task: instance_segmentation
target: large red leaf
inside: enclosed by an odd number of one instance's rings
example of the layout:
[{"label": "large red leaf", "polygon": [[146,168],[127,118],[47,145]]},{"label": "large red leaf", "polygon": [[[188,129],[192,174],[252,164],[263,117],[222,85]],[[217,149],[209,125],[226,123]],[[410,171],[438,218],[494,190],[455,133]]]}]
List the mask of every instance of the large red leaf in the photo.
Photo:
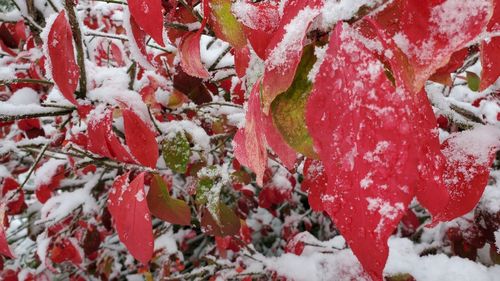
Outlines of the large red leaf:
[{"label": "large red leaf", "polygon": [[[200,29],[196,32],[190,32],[183,36],[179,45],[179,50],[180,64],[183,70],[188,74],[192,76],[204,79],[210,77],[210,75],[203,65],[201,61],[200,48],[200,41],[202,33],[205,27],[207,22],[208,16],[203,19]],[[202,0],[203,10],[208,13],[209,9],[208,6],[208,0]]]},{"label": "large red leaf", "polygon": [[159,44],[164,47],[163,36],[163,8],[160,0],[128,0],[128,7],[131,15],[134,19],[137,24]]},{"label": "large red leaf", "polygon": [[490,167],[495,157],[495,153],[500,147],[500,129],[493,126],[481,126],[474,129],[453,134],[443,143],[443,152],[447,159],[446,167],[444,178],[450,196],[450,200],[443,211],[433,218],[434,223],[441,221],[447,221],[463,215],[469,212],[475,207],[482,195],[488,181]]},{"label": "large red leaf", "polygon": [[360,34],[349,27],[339,23],[332,33],[327,51],[306,107],[306,122],[318,154],[324,165],[325,172],[328,178],[328,187],[322,199],[325,208],[365,269],[376,280],[382,280],[382,273],[388,254],[387,240],[398,224],[414,194],[414,189],[417,179],[417,162],[410,148],[415,144],[411,112],[411,108],[406,105],[409,101],[407,93],[402,88],[395,89],[384,73],[384,66],[364,44]]},{"label": "large red leaf", "polygon": [[[500,52],[500,37],[493,37],[488,40],[481,42],[481,63],[482,67],[480,87],[481,91],[485,89],[495,82],[500,76],[500,56],[498,55]],[[495,0],[495,5],[493,15],[488,25],[487,32],[496,32],[500,31],[500,2]]]},{"label": "large red leaf", "polygon": [[47,48],[52,67],[52,76],[56,84],[65,98],[75,105],[77,104],[74,93],[77,87],[80,74],[79,69],[74,57],[73,40],[71,28],[65,16],[65,12],[61,11],[53,23],[48,34]]},{"label": "large red leaf", "polygon": [[308,29],[313,20],[321,13],[319,8],[323,5],[323,1],[319,0],[306,1],[298,0],[289,0],[284,9],[284,14],[279,27],[267,47],[268,51],[266,57],[262,99],[264,112],[267,114],[270,106],[275,97],[288,89],[294,79],[295,73],[301,58],[305,37]]},{"label": "large red leaf", "polygon": [[109,194],[108,204],[108,208],[114,220],[116,229],[121,242],[123,242],[132,255],[138,260],[144,264],[148,263],[152,256],[154,247],[153,242],[152,222],[147,204],[146,196],[144,188],[144,180],[145,172],[141,173],[129,184],[128,179],[131,172],[127,172],[116,179]]},{"label": "large red leaf", "polygon": [[155,134],[142,120],[138,115],[131,110],[127,109],[123,109],[123,114],[125,133],[125,138],[130,151],[137,161],[143,165],[153,168],[155,168],[159,156],[158,145],[156,141]]},{"label": "large red leaf", "polygon": [[408,58],[408,67],[403,70],[411,73],[406,80],[407,85],[412,91],[417,92],[421,89],[427,79],[438,69],[446,65],[454,52],[463,48],[471,41],[480,34],[488,22],[492,12],[492,0],[465,1],[447,0],[395,0],[387,8],[374,16],[374,20],[389,39],[394,41],[397,46]]},{"label": "large red leaf", "polygon": [[6,232],[6,230],[4,226],[4,216],[6,215],[5,210],[6,212],[6,207],[4,203],[3,203],[1,204],[0,205],[0,254],[12,258],[14,258],[14,254],[11,250],[7,241]]}]

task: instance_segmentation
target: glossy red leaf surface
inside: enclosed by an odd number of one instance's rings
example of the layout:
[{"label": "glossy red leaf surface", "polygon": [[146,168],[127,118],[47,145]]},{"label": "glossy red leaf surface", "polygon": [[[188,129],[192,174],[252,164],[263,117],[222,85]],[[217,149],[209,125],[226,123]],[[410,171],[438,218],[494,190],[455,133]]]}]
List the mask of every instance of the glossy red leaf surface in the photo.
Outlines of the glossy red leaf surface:
[{"label": "glossy red leaf surface", "polygon": [[324,2],[320,0],[307,1],[295,0],[290,0],[285,7],[279,27],[273,36],[267,47],[267,53],[265,63],[265,70],[263,82],[263,92],[262,96],[263,110],[267,114],[270,106],[275,97],[288,89],[293,81],[297,67],[301,59],[305,36],[311,23],[320,13],[320,8]]},{"label": "glossy red leaf surface", "polygon": [[495,157],[495,153],[500,147],[500,129],[493,126],[481,126],[471,130],[452,134],[443,144],[443,154],[447,157],[446,169],[444,175],[444,180],[449,192],[450,199],[444,210],[434,217],[434,223],[441,221],[448,221],[463,215],[471,211],[479,201],[487,184],[491,164]]},{"label": "glossy red leaf surface", "polygon": [[52,76],[56,84],[65,98],[75,105],[77,105],[74,93],[77,87],[80,74],[78,66],[75,61],[73,44],[73,40],[71,28],[65,16],[65,12],[61,11],[51,26],[48,36],[47,48],[52,67]]},{"label": "glossy red leaf surface", "polygon": [[397,46],[408,58],[409,67],[404,70],[411,73],[406,81],[410,90],[417,92],[421,89],[427,79],[438,69],[446,65],[454,52],[463,48],[471,41],[480,34],[490,19],[493,7],[491,0],[466,1],[418,0],[395,0],[381,12],[373,17],[387,38],[395,42]]},{"label": "glossy red leaf surface", "polygon": [[407,94],[402,88],[395,89],[384,73],[382,64],[363,43],[359,33],[344,24],[338,24],[331,36],[328,49],[306,107],[306,122],[328,179],[328,186],[322,200],[326,211],[331,216],[366,271],[376,280],[382,280],[382,273],[388,254],[387,240],[398,224],[414,194],[413,189],[417,179],[416,160],[410,151],[414,137],[410,113],[406,105],[408,101]]},{"label": "glossy red leaf surface", "polygon": [[128,172],[118,177],[117,177],[109,194],[108,204],[108,208],[112,216],[115,223],[115,227],[121,242],[123,242],[132,255],[143,264],[147,264],[152,257],[154,246],[153,241],[152,225],[144,188],[144,179],[145,173],[140,173],[130,184],[128,180],[130,172]]},{"label": "glossy red leaf surface", "polygon": [[142,30],[151,36],[159,45],[164,46],[163,37],[163,9],[161,0],[128,0],[128,7],[131,15],[134,19],[136,23],[140,26]]},{"label": "glossy red leaf surface", "polygon": [[159,149],[156,141],[155,134],[136,113],[128,109],[124,109],[123,114],[125,133],[125,138],[131,153],[137,161],[143,165],[153,168],[155,168],[159,155]]}]

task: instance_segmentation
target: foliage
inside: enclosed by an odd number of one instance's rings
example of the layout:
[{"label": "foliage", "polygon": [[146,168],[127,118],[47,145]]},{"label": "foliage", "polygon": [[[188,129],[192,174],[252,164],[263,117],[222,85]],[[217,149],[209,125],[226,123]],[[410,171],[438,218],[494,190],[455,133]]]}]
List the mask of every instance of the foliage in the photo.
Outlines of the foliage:
[{"label": "foliage", "polygon": [[389,254],[408,241],[421,245],[420,256],[444,253],[482,262],[477,253],[488,246],[491,257],[486,263],[498,263],[500,232],[500,181],[498,152],[500,145],[500,72],[500,2],[491,0],[365,0],[351,1],[321,0],[237,0],[82,0],[12,1],[15,10],[2,13],[0,28],[0,189],[0,245],[2,280],[51,280],[55,278],[75,280],[120,280],[134,275],[148,280],[223,279],[252,280],[305,279],[280,267],[281,263],[301,257],[311,258],[327,277],[326,264],[336,263],[336,278],[343,280],[411,280],[420,272],[408,272],[387,263]]}]

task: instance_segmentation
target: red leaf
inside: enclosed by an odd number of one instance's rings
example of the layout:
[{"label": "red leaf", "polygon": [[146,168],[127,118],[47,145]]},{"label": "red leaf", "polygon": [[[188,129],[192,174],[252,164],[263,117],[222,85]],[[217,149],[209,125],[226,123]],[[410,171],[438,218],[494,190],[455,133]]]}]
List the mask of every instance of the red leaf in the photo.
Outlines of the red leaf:
[{"label": "red leaf", "polygon": [[264,112],[267,114],[271,103],[277,95],[287,90],[293,81],[297,67],[302,56],[304,42],[307,31],[313,20],[318,16],[320,12],[319,8],[323,5],[323,1],[319,0],[305,1],[297,1],[289,1],[285,7],[283,18],[281,19],[280,26],[267,46],[268,51],[265,63],[265,71],[264,75],[262,99]]},{"label": "red leaf", "polygon": [[[123,162],[132,163],[136,162],[129,152],[119,140],[112,129],[112,111],[105,110],[102,119],[91,118],[88,122],[88,149],[92,152],[111,159],[115,159]],[[102,116],[101,114],[97,116]]]},{"label": "red leaf", "polygon": [[50,259],[55,263],[61,263],[66,261],[70,261],[75,265],[82,264],[82,257],[77,247],[79,247],[74,239],[63,238],[63,240],[56,242],[50,252]]},{"label": "red leaf", "polygon": [[256,53],[261,59],[265,60],[267,47],[279,25],[280,17],[277,4],[270,1],[253,2],[249,0],[239,1],[239,5],[244,5],[240,9],[245,11],[245,16],[239,19],[243,24],[245,33],[249,42]]},{"label": "red leaf", "polygon": [[59,187],[61,181],[65,176],[65,164],[61,163],[54,167],[54,162],[58,162],[59,160],[50,159],[49,161],[45,163],[37,169],[37,173],[40,173],[44,175],[44,177],[40,182],[36,181],[35,182],[36,187],[35,192],[36,197],[42,204],[46,202],[51,197],[54,190]]},{"label": "red leaf", "polygon": [[137,161],[143,165],[153,168],[155,168],[159,156],[158,145],[156,141],[155,134],[142,120],[138,115],[131,110],[127,109],[123,109],[123,114],[125,133],[125,138],[130,151]]},{"label": "red leaf", "polygon": [[495,153],[500,147],[500,130],[493,126],[481,126],[474,129],[453,134],[443,143],[443,153],[447,158],[446,168],[444,176],[445,183],[448,189],[450,200],[441,213],[434,217],[433,224],[442,221],[447,221],[463,215],[471,211],[477,204],[487,184],[490,166],[495,157]]},{"label": "red leaf", "polygon": [[163,37],[163,8],[160,0],[129,0],[128,3],[129,10],[131,15],[134,19],[136,23],[140,26],[142,30],[151,36],[159,45],[164,46]]},{"label": "red leaf", "polygon": [[481,52],[481,56],[480,56],[482,68],[480,86],[480,91],[484,90],[492,84],[495,83],[500,76],[500,56],[498,55],[500,52],[500,37],[493,37],[488,42],[484,41],[481,44],[480,48]]},{"label": "red leaf", "polygon": [[417,179],[417,167],[411,148],[415,137],[412,128],[410,108],[406,107],[409,100],[405,91],[401,89],[395,89],[384,73],[384,67],[364,44],[360,34],[347,26],[339,23],[330,38],[330,43],[306,107],[306,122],[328,178],[328,186],[323,199],[325,209],[333,219],[366,271],[376,280],[382,280],[382,273],[388,253],[387,239],[392,234],[414,194],[413,188]]},{"label": "red leaf", "polygon": [[4,226],[5,206],[3,203],[0,206],[0,254],[1,254],[8,257],[13,258],[15,257],[13,252],[11,250],[7,241],[6,233],[6,230]]},{"label": "red leaf", "polygon": [[235,63],[235,70],[237,74],[237,76],[241,78],[242,77],[246,75],[246,71],[249,65],[250,61],[250,51],[248,47],[244,47],[235,51],[234,57]]},{"label": "red leaf", "polygon": [[[481,63],[482,69],[480,87],[481,92],[488,87],[496,81],[500,75],[500,56],[498,56],[500,49],[500,37],[493,37],[486,41],[481,42]],[[493,15],[488,25],[487,30],[489,32],[496,32],[500,31],[500,4],[499,0],[494,2],[495,7],[494,8]]]},{"label": "red leaf", "polygon": [[464,48],[452,54],[448,63],[448,64],[436,70],[436,71],[430,78],[430,80],[449,86],[453,85],[452,84],[451,75],[449,75],[463,65],[464,61],[467,57],[468,53],[468,48]]},{"label": "red leaf", "polygon": [[324,171],[323,165],[321,161],[307,158],[304,163],[303,170],[303,176],[304,178],[300,186],[308,193],[308,200],[311,207],[313,211],[320,212],[324,211],[323,203],[322,199],[328,187],[328,179]]},{"label": "red leaf", "polygon": [[65,98],[75,105],[77,104],[74,93],[77,87],[80,74],[78,66],[75,62],[71,28],[65,16],[65,12],[61,11],[55,20],[49,31],[48,38],[47,47],[52,67],[52,76],[56,84]]},{"label": "red leaf", "polygon": [[415,92],[419,91],[430,76],[438,69],[446,65],[454,52],[463,48],[472,40],[479,35],[488,22],[492,9],[492,1],[488,0],[468,1],[405,0],[395,0],[388,7],[374,17],[380,28],[387,38],[395,42],[397,46],[408,58],[409,68],[404,68],[406,72],[411,72],[405,80],[409,89]]},{"label": "red leaf", "polygon": [[[210,77],[208,72],[203,65],[201,61],[200,48],[200,43],[201,35],[205,27],[208,17],[205,17],[202,22],[200,29],[196,32],[190,32],[183,36],[179,45],[179,50],[180,64],[183,70],[188,74],[192,76],[204,79]],[[208,6],[208,0],[202,0],[203,5],[203,9],[206,13],[209,11]]]},{"label": "red leaf", "polygon": [[140,173],[129,185],[128,178],[131,172],[127,172],[116,179],[109,194],[108,204],[108,208],[114,220],[116,229],[121,242],[123,242],[132,255],[143,264],[147,264],[152,256],[154,247],[153,242],[153,238],[152,225],[149,210],[147,205],[146,196],[144,189],[144,179],[145,173]]},{"label": "red leaf", "polygon": [[261,82],[260,78],[254,85],[248,101],[248,110],[246,114],[246,119],[245,128],[239,130],[234,139],[235,151],[235,155],[239,162],[253,170],[257,176],[257,184],[263,186],[263,178],[267,164],[267,145],[273,150],[287,167],[293,167],[296,158],[296,154],[293,149],[289,147],[275,127],[271,116],[265,116],[261,110],[260,103],[259,93]]}]

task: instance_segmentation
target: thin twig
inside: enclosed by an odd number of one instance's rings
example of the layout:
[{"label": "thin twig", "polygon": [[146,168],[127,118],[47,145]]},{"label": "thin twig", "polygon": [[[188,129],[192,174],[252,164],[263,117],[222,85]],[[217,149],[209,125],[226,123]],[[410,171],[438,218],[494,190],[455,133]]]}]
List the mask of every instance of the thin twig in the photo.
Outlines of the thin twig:
[{"label": "thin twig", "polygon": [[43,84],[52,85],[54,84],[52,81],[35,79],[25,78],[17,78],[19,79],[1,80],[0,81],[0,86],[5,85],[7,85],[15,83],[26,83]]},{"label": "thin twig", "polygon": [[37,165],[42,158],[45,152],[49,146],[51,142],[47,142],[42,148],[42,149],[36,159],[32,166],[31,166],[25,179],[21,185],[20,189],[22,189],[29,179],[31,175],[35,169]]},{"label": "thin twig", "polygon": [[215,69],[222,59],[231,49],[231,48],[229,45],[217,58],[214,63],[210,66],[208,70],[211,71]]},{"label": "thin twig", "polygon": [[69,109],[65,110],[47,112],[31,113],[16,115],[8,115],[0,114],[0,122],[5,122],[18,120],[42,117],[57,116],[65,115],[69,114],[73,112],[73,109]]},{"label": "thin twig", "polygon": [[73,34],[73,38],[75,42],[77,54],[77,63],[79,67],[80,71],[80,90],[76,95],[83,100],[86,96],[87,84],[84,53],[82,39],[82,34],[80,29],[79,24],[75,11],[75,5],[73,0],[65,0],[65,8],[67,12],[69,21]]}]

